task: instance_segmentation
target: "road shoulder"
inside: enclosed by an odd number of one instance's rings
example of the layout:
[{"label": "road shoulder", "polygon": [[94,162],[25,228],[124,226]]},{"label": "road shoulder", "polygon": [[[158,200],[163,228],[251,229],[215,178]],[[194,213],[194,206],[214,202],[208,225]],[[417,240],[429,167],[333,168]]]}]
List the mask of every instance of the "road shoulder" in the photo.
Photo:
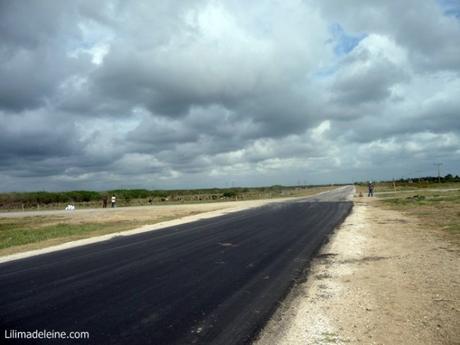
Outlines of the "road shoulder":
[{"label": "road shoulder", "polygon": [[356,202],[352,213],[335,233],[313,262],[306,282],[296,287],[262,332],[255,344],[260,345],[276,344],[280,345],[311,344],[460,344],[460,255],[458,246],[450,243],[434,230],[428,230],[415,218],[408,217],[397,211],[383,209],[367,202],[361,201]]}]

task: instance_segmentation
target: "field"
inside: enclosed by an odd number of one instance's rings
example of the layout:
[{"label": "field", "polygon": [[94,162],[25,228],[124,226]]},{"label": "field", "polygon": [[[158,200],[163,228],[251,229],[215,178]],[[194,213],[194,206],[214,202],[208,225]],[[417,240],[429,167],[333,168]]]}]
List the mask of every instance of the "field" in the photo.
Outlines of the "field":
[{"label": "field", "polygon": [[[377,184],[375,188],[376,202],[383,207],[400,211],[410,216],[414,216],[418,218],[424,226],[433,229],[441,230],[453,240],[460,243],[460,183],[440,183],[421,184],[415,183],[396,186],[396,193],[391,183]],[[357,191],[367,195],[367,186],[359,186]]]},{"label": "field", "polygon": [[452,190],[450,191],[421,191],[406,193],[396,193],[390,196],[382,197],[379,198],[380,202],[387,207],[399,210],[410,215],[415,216],[422,221],[424,225],[434,229],[439,229],[447,232],[460,240],[460,190]]},{"label": "field", "polygon": [[[185,200],[182,204],[164,202],[159,205],[140,206],[94,209],[85,208],[70,212],[59,210],[35,210],[27,212],[14,212],[0,213],[0,256],[23,251],[36,249],[71,241],[135,228],[149,224],[155,224],[160,222],[197,214],[207,212],[238,207],[249,207],[257,205],[256,201],[244,199],[240,196],[239,200],[224,199],[217,202],[206,202],[202,200],[186,203]],[[292,197],[309,196],[335,187],[317,187],[315,188],[300,188],[283,191],[275,196]],[[275,193],[261,195],[273,200]]]},{"label": "field", "polygon": [[[422,181],[415,181],[413,182],[395,182],[394,184],[391,182],[383,182],[375,184],[375,193],[377,194],[393,192],[401,192],[412,191],[416,190],[419,191],[435,189],[437,190],[454,189],[460,189],[460,182],[446,182],[442,183]],[[367,195],[367,184],[363,184],[356,185],[357,191]]]}]

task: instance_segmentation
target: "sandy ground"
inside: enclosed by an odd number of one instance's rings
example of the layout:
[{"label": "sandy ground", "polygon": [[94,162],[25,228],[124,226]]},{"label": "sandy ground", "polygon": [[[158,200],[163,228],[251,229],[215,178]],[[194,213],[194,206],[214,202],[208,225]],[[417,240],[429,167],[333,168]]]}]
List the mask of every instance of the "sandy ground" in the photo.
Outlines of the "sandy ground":
[{"label": "sandy ground", "polygon": [[[383,195],[387,194],[406,193],[411,193],[436,192],[447,192],[456,191],[460,190],[460,188],[418,188],[420,189],[401,190],[393,191],[389,191],[375,192],[374,195]],[[365,194],[365,193],[366,192],[362,193]]]},{"label": "sandy ground", "polygon": [[293,289],[284,304],[276,313],[255,343],[256,345],[337,344],[460,344],[460,251],[458,246],[447,241],[443,234],[435,229],[429,230],[415,218],[409,218],[396,211],[387,210],[374,206],[371,200],[362,197],[355,205],[352,213],[335,233],[312,264],[307,281]]},{"label": "sandy ground", "polygon": [[237,201],[233,202],[225,202],[190,204],[150,206],[125,207],[111,208],[78,209],[74,211],[54,210],[33,211],[19,212],[0,212],[0,218],[7,218],[29,217],[44,216],[55,216],[64,217],[71,221],[74,219],[83,219],[86,221],[105,221],[118,220],[127,218],[131,219],[134,218],[149,219],[156,216],[164,216],[173,215],[186,212],[206,212],[221,209],[236,207],[243,205],[251,205],[255,201]]}]

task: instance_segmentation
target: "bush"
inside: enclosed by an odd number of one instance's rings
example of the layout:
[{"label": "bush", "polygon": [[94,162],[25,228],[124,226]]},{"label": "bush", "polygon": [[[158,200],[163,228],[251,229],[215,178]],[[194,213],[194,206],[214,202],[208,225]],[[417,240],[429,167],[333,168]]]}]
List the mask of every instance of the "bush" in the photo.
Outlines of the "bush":
[{"label": "bush", "polygon": [[223,193],[223,197],[228,198],[235,198],[237,195],[236,191],[228,191]]}]

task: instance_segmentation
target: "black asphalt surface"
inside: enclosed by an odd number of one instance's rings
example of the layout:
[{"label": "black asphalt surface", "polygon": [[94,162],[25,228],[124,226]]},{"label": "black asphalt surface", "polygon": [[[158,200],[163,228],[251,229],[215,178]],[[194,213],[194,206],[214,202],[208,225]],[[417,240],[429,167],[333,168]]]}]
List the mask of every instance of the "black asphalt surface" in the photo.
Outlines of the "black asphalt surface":
[{"label": "black asphalt surface", "polygon": [[[75,343],[111,344],[246,344],[251,342],[269,318],[295,282],[304,277],[308,262],[333,230],[350,212],[353,204],[344,198],[351,191],[350,187],[309,199],[279,203],[155,231],[140,234],[0,264],[0,343],[10,344],[19,342],[4,338],[4,330],[32,331],[36,330],[89,331],[90,338]],[[22,343],[32,344],[39,341],[23,340]],[[63,340],[52,343],[71,343]]]}]

